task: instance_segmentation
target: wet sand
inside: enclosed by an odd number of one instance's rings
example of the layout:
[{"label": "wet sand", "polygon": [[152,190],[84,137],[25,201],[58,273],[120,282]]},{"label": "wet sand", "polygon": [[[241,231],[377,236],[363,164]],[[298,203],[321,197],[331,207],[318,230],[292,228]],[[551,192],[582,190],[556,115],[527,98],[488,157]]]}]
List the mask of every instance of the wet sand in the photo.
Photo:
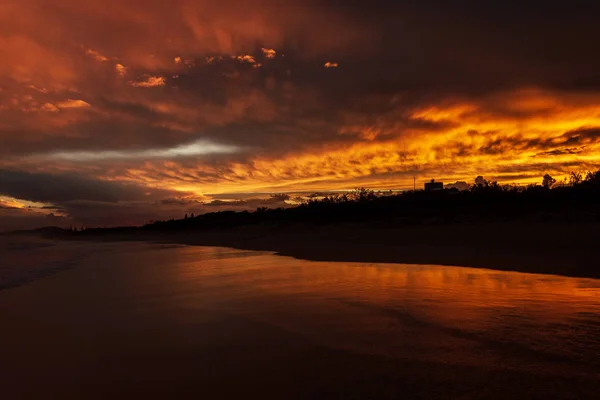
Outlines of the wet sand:
[{"label": "wet sand", "polygon": [[600,347],[593,333],[600,330],[599,282],[458,268],[355,264],[316,263],[226,249],[124,243],[94,253],[79,266],[20,287],[0,291],[0,341],[3,347],[0,357],[0,376],[3,398],[278,398],[354,398],[593,399],[600,391]]},{"label": "wet sand", "polygon": [[533,223],[500,222],[481,224],[462,224],[402,227],[369,227],[353,225],[268,227],[252,226],[242,228],[163,232],[140,231],[121,234],[115,233],[77,237],[81,239],[117,241],[155,241],[196,245],[229,247],[248,250],[271,251],[284,255],[306,260],[449,265],[578,277],[600,278],[600,248],[597,237],[600,231],[600,223]]}]

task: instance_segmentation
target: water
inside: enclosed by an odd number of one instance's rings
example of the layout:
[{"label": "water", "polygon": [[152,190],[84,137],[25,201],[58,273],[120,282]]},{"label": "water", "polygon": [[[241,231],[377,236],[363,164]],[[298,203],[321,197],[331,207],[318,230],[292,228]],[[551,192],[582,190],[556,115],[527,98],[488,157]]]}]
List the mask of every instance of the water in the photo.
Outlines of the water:
[{"label": "water", "polygon": [[[211,397],[358,398],[525,398],[596,398],[600,373],[600,281],[478,269],[421,265],[310,262],[264,253],[215,248],[151,244],[38,242],[14,245],[3,250],[13,262],[11,268],[4,262],[4,289],[0,294],[0,341],[13,344],[0,357],[0,364],[13,366],[3,373],[15,395],[38,395],[37,390],[77,397],[167,396],[177,389],[182,397],[194,394]],[[70,269],[48,277],[49,272],[56,272],[62,258]]]}]

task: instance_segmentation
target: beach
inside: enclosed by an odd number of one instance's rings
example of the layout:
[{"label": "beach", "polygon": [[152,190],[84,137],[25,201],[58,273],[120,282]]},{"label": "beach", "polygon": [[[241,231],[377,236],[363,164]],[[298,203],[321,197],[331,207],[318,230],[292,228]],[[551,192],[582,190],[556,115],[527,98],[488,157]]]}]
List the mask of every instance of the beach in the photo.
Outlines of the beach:
[{"label": "beach", "polygon": [[[62,254],[72,246],[78,246],[71,267],[0,290],[0,338],[4,346],[0,358],[3,395],[7,398],[218,398],[469,398],[486,399],[529,398],[594,399],[600,389],[600,345],[597,334],[600,328],[600,280],[444,266],[353,262],[306,261],[265,252],[238,250],[229,248],[131,242],[96,242],[48,241],[46,248]],[[28,251],[18,250],[26,264]]]},{"label": "beach", "polygon": [[246,250],[270,251],[283,255],[307,260],[322,261],[428,264],[481,268],[580,277],[600,278],[600,247],[596,244],[600,225],[597,221],[583,222],[522,222],[514,221],[473,224],[463,223],[409,226],[387,226],[383,224],[290,225],[276,226],[253,225],[234,228],[224,228],[164,231],[140,230],[100,232],[96,234],[85,234],[61,236],[70,240],[97,241],[141,241],[174,243],[195,245],[229,247]]}]

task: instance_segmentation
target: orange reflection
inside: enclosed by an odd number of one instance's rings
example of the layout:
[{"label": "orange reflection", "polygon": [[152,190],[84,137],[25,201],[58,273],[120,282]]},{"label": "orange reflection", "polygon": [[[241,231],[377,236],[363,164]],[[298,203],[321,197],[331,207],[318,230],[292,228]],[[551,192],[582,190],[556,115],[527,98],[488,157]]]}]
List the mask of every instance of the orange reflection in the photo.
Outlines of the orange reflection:
[{"label": "orange reflection", "polygon": [[[192,308],[196,302],[206,305],[208,301],[219,309],[306,337],[323,346],[382,356],[464,364],[493,366],[500,362],[517,369],[524,368],[521,357],[528,357],[534,354],[552,354],[595,362],[588,346],[599,344],[593,333],[598,326],[600,281],[594,280],[455,267],[420,265],[311,262],[261,253],[213,248],[179,248],[175,272],[186,293],[185,303]],[[514,360],[504,346],[509,343],[520,350]]]}]

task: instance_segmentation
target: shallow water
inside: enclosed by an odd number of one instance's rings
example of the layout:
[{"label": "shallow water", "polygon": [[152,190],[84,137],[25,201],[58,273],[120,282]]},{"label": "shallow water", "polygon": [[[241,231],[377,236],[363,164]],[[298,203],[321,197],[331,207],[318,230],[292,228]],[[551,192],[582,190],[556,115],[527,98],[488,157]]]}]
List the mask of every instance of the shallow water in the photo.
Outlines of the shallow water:
[{"label": "shallow water", "polygon": [[[600,376],[600,280],[572,278],[466,268],[418,265],[311,262],[264,253],[218,248],[120,243],[47,243],[6,248],[19,263],[3,269],[5,282],[28,285],[0,290],[0,341],[12,344],[0,357],[1,365],[12,367],[2,372],[15,396],[35,396],[39,390],[68,397],[164,396],[175,391],[179,396],[204,395],[215,397],[259,396],[264,397],[429,398],[596,398]],[[35,281],[60,265],[61,256],[72,269]]]}]

